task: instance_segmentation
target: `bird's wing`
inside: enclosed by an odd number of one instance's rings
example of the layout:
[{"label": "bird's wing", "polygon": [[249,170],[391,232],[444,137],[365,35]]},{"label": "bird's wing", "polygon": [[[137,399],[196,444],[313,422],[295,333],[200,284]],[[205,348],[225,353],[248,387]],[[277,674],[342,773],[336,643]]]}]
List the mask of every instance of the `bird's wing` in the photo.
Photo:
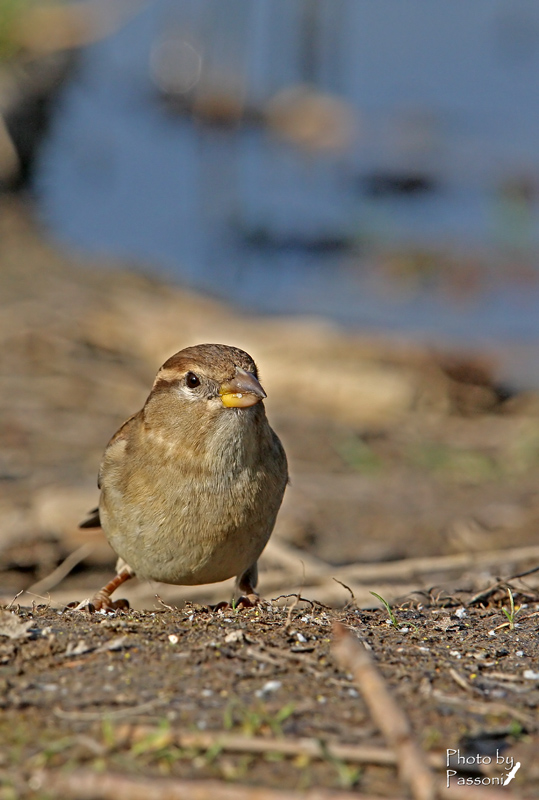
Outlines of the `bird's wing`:
[{"label": "bird's wing", "polygon": [[87,519],[80,523],[78,527],[81,528],[96,528],[101,526],[100,518],[99,513],[99,508],[97,507],[88,513]]},{"label": "bird's wing", "polygon": [[98,474],[98,488],[101,489],[103,472],[105,468],[105,464],[111,457],[115,460],[114,456],[124,452],[126,442],[130,438],[131,429],[141,422],[142,415],[142,411],[139,411],[127,419],[116,432],[109,441],[105,450]]},{"label": "bird's wing", "polygon": [[[109,442],[105,451],[105,456],[113,449],[117,442],[121,442],[127,438],[129,430],[135,419],[140,416],[141,411],[130,417],[118,430],[113,436]],[[87,513],[87,518],[79,524],[79,528],[84,529],[101,527],[99,511],[99,506]],[[103,465],[105,457],[101,464],[97,480],[98,489],[101,489]]]}]

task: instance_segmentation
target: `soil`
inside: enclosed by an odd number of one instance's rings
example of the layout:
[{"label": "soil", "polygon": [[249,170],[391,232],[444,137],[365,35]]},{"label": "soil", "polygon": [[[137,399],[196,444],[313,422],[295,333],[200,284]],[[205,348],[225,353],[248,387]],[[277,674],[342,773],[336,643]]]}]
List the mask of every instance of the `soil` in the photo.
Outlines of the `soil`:
[{"label": "soil", "polygon": [[[333,622],[340,621],[369,646],[378,666],[426,753],[443,779],[448,748],[468,758],[466,775],[495,788],[507,765],[477,763],[495,755],[521,762],[510,788],[525,798],[538,797],[539,577],[533,570],[539,561],[536,530],[539,517],[539,402],[535,392],[516,393],[498,385],[493,356],[435,354],[419,347],[344,333],[320,321],[250,318],[216,302],[131,271],[82,262],[51,243],[28,206],[5,198],[0,206],[1,363],[0,536],[0,799],[68,797],[47,780],[76,771],[161,779],[165,776],[302,790],[319,786],[392,798],[407,796],[394,764],[364,763],[341,746],[386,745],[370,716],[358,685],[338,668],[331,648]],[[114,555],[100,533],[79,532],[77,524],[96,502],[95,476],[103,446],[120,423],[143,403],[157,367],[176,349],[201,341],[228,341],[257,355],[268,396],[268,413],[289,454],[292,479],[276,530],[261,566],[262,605],[254,609],[211,611],[207,604],[229,598],[230,586],[169,587],[130,582],[125,589],[133,610],[106,615],[65,609],[69,601],[85,599],[113,575]],[[347,391],[312,390],[328,375]],[[389,614],[373,591],[392,603],[394,621]],[[271,741],[272,751],[260,754],[260,740]]]},{"label": "soil", "polygon": [[[85,768],[132,775],[216,778],[250,784],[305,789],[315,786],[352,788],[383,797],[403,797],[394,766],[347,763],[331,754],[333,744],[385,745],[350,675],[339,671],[331,654],[332,622],[338,619],[372,648],[373,655],[423,747],[444,774],[448,748],[475,762],[459,775],[492,779],[508,772],[495,764],[489,769],[476,763],[478,758],[500,756],[522,762],[514,783],[525,797],[536,797],[539,774],[537,761],[539,684],[539,604],[531,604],[517,613],[517,627],[510,628],[498,604],[485,608],[420,604],[395,611],[396,625],[390,625],[385,611],[363,611],[352,606],[337,611],[302,602],[285,610],[272,602],[255,609],[212,611],[196,604],[177,609],[90,615],[79,611],[54,611],[44,606],[10,611],[19,621],[20,639],[0,639],[0,678],[3,797],[47,797],[46,784],[38,791],[32,791],[32,776],[36,771]],[[253,742],[269,737],[275,741],[275,752],[267,754],[228,751],[227,742],[236,733]],[[280,742],[306,737],[322,743],[319,757],[281,755]],[[212,734],[222,743],[181,745],[181,732]],[[0,618],[0,633],[5,625],[6,611]]]}]

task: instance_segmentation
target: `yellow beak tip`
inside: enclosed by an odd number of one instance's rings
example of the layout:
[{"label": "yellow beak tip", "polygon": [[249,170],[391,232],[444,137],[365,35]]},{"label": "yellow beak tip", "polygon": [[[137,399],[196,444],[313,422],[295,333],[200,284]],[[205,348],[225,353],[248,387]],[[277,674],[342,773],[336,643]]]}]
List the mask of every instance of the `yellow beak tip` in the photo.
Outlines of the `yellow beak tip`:
[{"label": "yellow beak tip", "polygon": [[221,399],[224,406],[230,408],[244,408],[252,406],[259,402],[262,398],[250,393],[225,393],[221,395]]}]

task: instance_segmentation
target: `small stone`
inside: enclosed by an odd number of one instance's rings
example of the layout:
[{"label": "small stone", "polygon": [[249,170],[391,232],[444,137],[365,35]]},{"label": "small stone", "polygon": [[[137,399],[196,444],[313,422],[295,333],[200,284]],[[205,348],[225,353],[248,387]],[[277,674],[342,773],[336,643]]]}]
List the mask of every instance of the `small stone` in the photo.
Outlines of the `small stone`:
[{"label": "small stone", "polygon": [[243,641],[244,637],[243,631],[238,629],[232,631],[226,635],[224,639],[225,643],[234,643]]},{"label": "small stone", "polygon": [[279,690],[282,685],[281,681],[274,680],[270,680],[265,683],[263,687],[255,692],[256,697],[262,697],[267,694],[270,694]]},{"label": "small stone", "polygon": [[89,645],[83,640],[81,639],[75,644],[71,642],[68,644],[64,655],[67,657],[76,656],[82,655],[87,653],[94,649],[93,645]]}]

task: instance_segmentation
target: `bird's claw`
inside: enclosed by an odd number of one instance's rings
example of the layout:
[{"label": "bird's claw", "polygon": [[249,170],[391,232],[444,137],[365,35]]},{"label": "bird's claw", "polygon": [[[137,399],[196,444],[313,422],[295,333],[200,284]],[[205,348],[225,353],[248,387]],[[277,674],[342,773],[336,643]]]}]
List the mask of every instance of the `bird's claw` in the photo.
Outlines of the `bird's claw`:
[{"label": "bird's claw", "polygon": [[216,604],[208,606],[209,610],[215,612],[227,610],[239,610],[256,607],[262,602],[260,596],[253,592],[246,595],[242,595],[236,602],[232,603],[228,601],[222,601]]},{"label": "bird's claw", "polygon": [[241,596],[238,600],[235,607],[241,609],[246,608],[253,608],[257,606],[262,602],[260,596],[253,592],[248,594]]},{"label": "bird's claw", "polygon": [[89,612],[104,611],[108,612],[125,611],[130,609],[129,601],[125,598],[120,598],[114,601],[109,599],[102,601],[101,598],[96,595],[90,601],[88,605]]},{"label": "bird's claw", "polygon": [[75,601],[71,603],[67,604],[66,608],[72,610],[83,610],[92,613],[103,611],[109,613],[114,613],[119,610],[124,611],[129,610],[130,606],[129,602],[126,598],[122,598],[113,601],[106,593],[97,592],[92,598],[86,599],[79,603]]}]

